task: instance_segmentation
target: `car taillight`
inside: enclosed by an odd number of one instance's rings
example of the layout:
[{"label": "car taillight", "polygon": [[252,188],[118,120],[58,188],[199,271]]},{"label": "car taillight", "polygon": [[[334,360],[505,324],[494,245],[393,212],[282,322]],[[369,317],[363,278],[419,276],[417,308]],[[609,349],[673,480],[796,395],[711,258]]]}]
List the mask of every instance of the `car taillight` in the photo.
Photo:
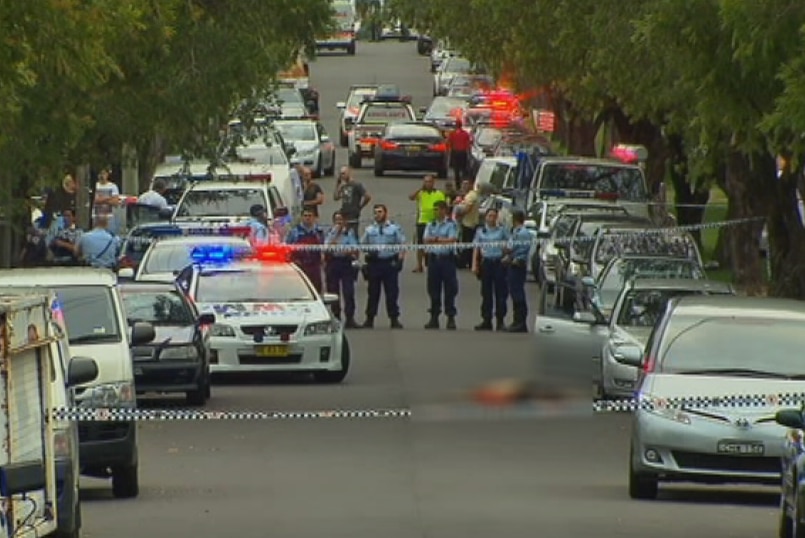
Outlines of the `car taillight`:
[{"label": "car taillight", "polygon": [[444,143],[438,143],[429,146],[429,150],[439,152],[446,152],[447,148],[446,144]]},{"label": "car taillight", "polygon": [[649,356],[645,361],[643,367],[643,373],[646,374],[652,373],[655,369],[656,361],[653,356]]},{"label": "car taillight", "polygon": [[392,142],[386,141],[382,141],[381,140],[380,145],[383,150],[393,150],[399,148],[399,144]]}]

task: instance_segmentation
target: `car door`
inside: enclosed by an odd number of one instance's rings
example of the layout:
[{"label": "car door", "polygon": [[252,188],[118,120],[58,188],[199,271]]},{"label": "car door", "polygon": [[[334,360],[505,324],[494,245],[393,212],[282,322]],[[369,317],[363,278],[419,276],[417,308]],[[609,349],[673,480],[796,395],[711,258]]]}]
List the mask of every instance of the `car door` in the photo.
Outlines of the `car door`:
[{"label": "car door", "polygon": [[538,375],[547,380],[555,380],[563,384],[590,390],[594,374],[594,365],[599,364],[601,352],[609,332],[607,324],[582,321],[574,321],[571,316],[567,316],[551,311],[551,315],[539,316],[536,322],[536,357],[538,364]]}]

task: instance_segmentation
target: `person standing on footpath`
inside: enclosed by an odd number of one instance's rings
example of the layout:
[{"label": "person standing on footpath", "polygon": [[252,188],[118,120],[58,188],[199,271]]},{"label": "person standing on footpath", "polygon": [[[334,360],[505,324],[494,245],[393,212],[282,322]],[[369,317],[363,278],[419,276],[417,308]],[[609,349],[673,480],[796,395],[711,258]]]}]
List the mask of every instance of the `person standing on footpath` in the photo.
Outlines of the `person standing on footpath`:
[{"label": "person standing on footpath", "polygon": [[[317,224],[314,213],[309,209],[304,209],[302,213],[302,222],[290,230],[286,238],[286,243],[293,245],[324,245],[324,233]],[[299,266],[319,293],[323,293],[322,278],[322,251],[318,249],[294,249],[291,256],[292,261]]]},{"label": "person standing on footpath", "polygon": [[347,224],[354,232],[357,236],[358,232],[361,212],[366,205],[368,205],[372,198],[361,183],[353,180],[351,169],[345,166],[341,168],[336,187],[334,200],[341,201],[341,206],[340,211]]},{"label": "person standing on footpath", "polygon": [[508,263],[507,281],[513,308],[513,324],[506,330],[513,333],[521,333],[528,332],[527,323],[528,310],[525,289],[525,285],[527,273],[527,263],[530,250],[530,243],[533,239],[528,229],[524,227],[525,213],[518,209],[512,212],[513,229],[507,246],[505,250],[506,256],[504,260]]},{"label": "person standing on footpath", "polygon": [[[450,330],[456,330],[455,317],[457,313],[455,302],[458,291],[458,284],[455,248],[447,246],[458,242],[459,232],[458,225],[450,218],[448,206],[445,201],[437,201],[434,205],[438,217],[430,223],[424,231],[423,242],[434,247],[428,250],[427,277],[427,289],[430,300],[430,321],[425,325],[425,329],[439,329],[439,316],[442,311],[442,304],[447,318],[446,328]],[[442,292],[444,299],[442,303]]]},{"label": "person standing on footpath", "polygon": [[[429,174],[425,176],[421,187],[410,195],[409,199],[417,202],[417,208],[416,241],[418,245],[422,245],[424,233],[428,224],[436,220],[437,215],[434,203],[441,201],[446,201],[446,194],[435,189],[435,177]],[[425,260],[425,253],[422,249],[418,249],[416,257],[418,263],[412,272],[419,273],[423,273],[423,263]]]},{"label": "person standing on footpath", "polygon": [[[395,330],[404,328],[399,321],[400,311],[398,302],[399,298],[399,274],[403,267],[405,255],[405,250],[381,249],[375,250],[367,250],[365,257],[366,262],[364,276],[368,283],[368,296],[366,310],[366,319],[362,328],[374,328],[374,319],[378,313],[381,285],[385,296],[387,313],[390,319],[390,327]],[[361,239],[361,244],[378,246],[389,245],[404,245],[406,241],[403,231],[396,223],[388,221],[388,211],[386,206],[382,204],[375,204],[374,209],[374,222],[367,227]]]},{"label": "person standing on footpath", "polygon": [[472,139],[469,133],[463,129],[463,125],[461,120],[457,118],[454,130],[450,132],[447,138],[447,144],[449,151],[449,162],[454,174],[454,179],[457,184],[461,182],[467,174],[467,169],[469,158],[469,154],[472,143]]},{"label": "person standing on footpath", "polygon": [[[354,265],[359,255],[357,238],[351,229],[345,225],[343,217],[340,212],[334,212],[333,217],[333,225],[325,237],[325,245],[339,248],[325,251],[325,276],[326,292],[340,295],[340,301],[332,306],[333,314],[337,319],[341,320],[342,306],[343,301],[343,312],[346,318],[345,328],[355,329],[359,327],[354,318],[356,309],[355,292],[355,282],[357,275],[357,270]],[[353,245],[356,249],[350,249]]]},{"label": "person standing on footpath", "polygon": [[[479,211],[481,199],[479,189],[470,188],[469,182],[465,182],[462,186],[462,190],[468,189],[454,209],[455,217],[461,226],[460,235],[460,241],[463,243],[470,243],[474,240],[475,234],[480,222],[480,215]],[[458,267],[463,269],[471,267],[473,248],[463,248],[458,253]]]},{"label": "person standing on footpath", "polygon": [[478,331],[487,331],[492,330],[493,308],[496,321],[496,331],[506,331],[505,320],[507,309],[508,288],[507,283],[507,268],[503,263],[504,245],[492,246],[487,243],[506,243],[509,238],[508,230],[498,224],[498,211],[491,207],[485,214],[485,225],[476,232],[474,242],[476,246],[473,254],[472,272],[481,280],[481,314],[482,322],[474,328]]},{"label": "person standing on footpath", "polygon": [[319,208],[324,202],[324,194],[322,189],[312,178],[312,171],[306,167],[302,169],[303,194],[302,209],[312,211],[317,220],[319,216]]}]

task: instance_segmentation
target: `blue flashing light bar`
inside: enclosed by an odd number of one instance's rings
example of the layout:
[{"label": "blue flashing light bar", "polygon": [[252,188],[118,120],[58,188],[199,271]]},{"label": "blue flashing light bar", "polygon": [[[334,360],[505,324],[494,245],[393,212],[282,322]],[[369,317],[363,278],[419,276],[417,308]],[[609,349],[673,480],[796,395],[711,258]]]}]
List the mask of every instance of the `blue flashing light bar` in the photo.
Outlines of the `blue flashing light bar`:
[{"label": "blue flashing light bar", "polygon": [[245,258],[251,253],[250,249],[235,247],[228,245],[205,245],[196,247],[191,251],[190,256],[193,263],[200,265],[222,265]]}]

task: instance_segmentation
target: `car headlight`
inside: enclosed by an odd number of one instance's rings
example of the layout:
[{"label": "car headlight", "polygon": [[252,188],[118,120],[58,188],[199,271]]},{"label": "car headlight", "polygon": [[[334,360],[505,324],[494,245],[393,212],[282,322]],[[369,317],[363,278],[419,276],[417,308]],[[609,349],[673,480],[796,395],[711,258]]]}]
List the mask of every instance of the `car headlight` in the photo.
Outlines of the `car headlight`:
[{"label": "car headlight", "polygon": [[335,334],[338,330],[338,325],[337,321],[331,320],[308,324],[305,328],[304,336]]},{"label": "car headlight", "polygon": [[220,324],[213,324],[210,330],[210,337],[235,337],[236,335],[234,330],[231,326]]},{"label": "car headlight", "polygon": [[73,452],[73,438],[71,434],[71,430],[68,428],[63,429],[54,429],[54,454],[56,458],[70,458]]},{"label": "car headlight", "polygon": [[172,360],[193,360],[198,359],[199,354],[195,345],[182,345],[180,346],[171,346],[162,349],[159,354],[159,359]]},{"label": "car headlight", "polygon": [[637,401],[649,404],[644,409],[650,414],[674,421],[682,424],[689,425],[691,424],[691,418],[689,414],[680,409],[672,408],[668,408],[663,399],[639,397]]},{"label": "car headlight", "polygon": [[75,396],[79,407],[96,408],[133,407],[135,403],[135,392],[132,383],[128,382],[122,382],[118,383],[109,383],[90,387]]}]

